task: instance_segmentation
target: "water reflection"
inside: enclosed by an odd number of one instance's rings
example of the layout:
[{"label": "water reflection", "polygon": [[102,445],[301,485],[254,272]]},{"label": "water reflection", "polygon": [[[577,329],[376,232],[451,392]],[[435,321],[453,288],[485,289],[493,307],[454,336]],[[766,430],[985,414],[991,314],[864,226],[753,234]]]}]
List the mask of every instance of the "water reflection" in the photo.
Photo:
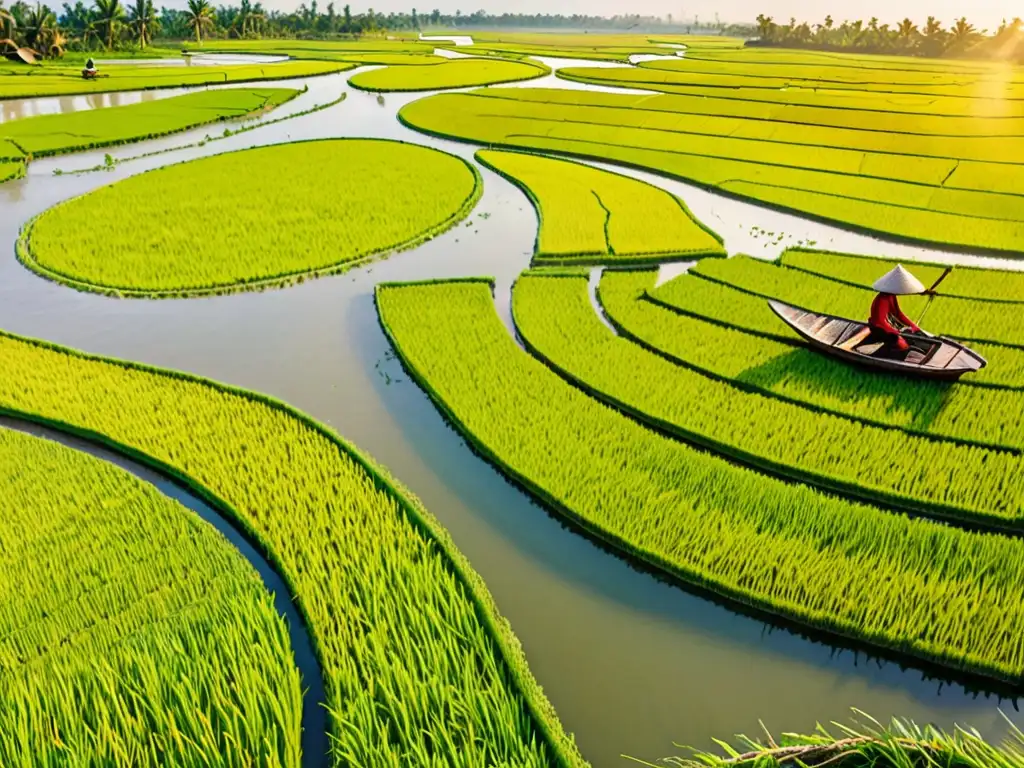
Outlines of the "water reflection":
[{"label": "water reflection", "polygon": [[[527,199],[512,184],[483,168],[484,194],[470,221],[419,247],[353,271],[282,290],[192,300],[132,301],[75,292],[40,278],[20,266],[11,253],[21,223],[59,201],[160,165],[261,144],[337,136],[375,136],[419,143],[471,158],[476,146],[420,135],[397,122],[396,111],[424,94],[389,94],[382,107],[371,94],[347,88],[348,73],[303,80],[311,89],[288,106],[297,110],[349,93],[346,101],[327,110],[224,140],[118,165],[112,172],[53,178],[52,169],[96,166],[107,150],[120,157],[176,147],[218,132],[215,126],[132,146],[35,161],[24,180],[0,185],[0,242],[7,243],[7,257],[0,260],[0,328],[105,354],[186,370],[278,396],[326,422],[383,463],[432,509],[482,576],[523,643],[536,676],[589,759],[598,767],[623,765],[622,752],[651,760],[675,752],[673,741],[709,748],[713,737],[758,730],[759,718],[774,731],[812,729],[816,720],[847,719],[849,706],[861,707],[881,719],[897,714],[948,727],[957,722],[973,725],[995,739],[1005,732],[997,697],[978,696],[959,685],[944,685],[922,673],[777,629],[638,571],[545,513],[468,449],[401,369],[378,325],[371,295],[377,281],[494,274],[499,314],[510,327],[509,286],[531,258],[537,219]],[[700,218],[724,236],[728,250],[768,257],[795,242],[879,255],[991,264],[999,261],[892,243],[758,207],[640,171],[606,166],[677,193]],[[1014,707],[1002,702],[1015,723],[1024,724]],[[569,87],[551,76],[546,86]]]}]

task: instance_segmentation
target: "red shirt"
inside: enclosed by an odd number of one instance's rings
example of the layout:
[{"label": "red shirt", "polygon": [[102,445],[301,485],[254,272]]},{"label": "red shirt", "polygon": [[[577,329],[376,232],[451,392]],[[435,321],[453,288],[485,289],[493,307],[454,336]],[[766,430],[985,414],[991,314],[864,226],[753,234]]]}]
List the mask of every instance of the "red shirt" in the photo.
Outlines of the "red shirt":
[{"label": "red shirt", "polygon": [[869,325],[873,328],[892,334],[899,334],[900,330],[893,325],[893,321],[897,321],[914,332],[919,330],[915,323],[906,316],[900,309],[897,296],[893,294],[881,293],[872,302]]}]

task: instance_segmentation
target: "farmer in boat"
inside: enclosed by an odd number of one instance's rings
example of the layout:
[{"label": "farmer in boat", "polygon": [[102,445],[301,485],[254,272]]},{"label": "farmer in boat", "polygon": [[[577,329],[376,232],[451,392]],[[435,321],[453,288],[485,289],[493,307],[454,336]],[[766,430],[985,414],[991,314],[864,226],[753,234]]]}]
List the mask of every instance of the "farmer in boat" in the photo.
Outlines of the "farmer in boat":
[{"label": "farmer in boat", "polygon": [[94,60],[90,57],[86,62],[85,67],[82,71],[83,78],[88,79],[96,78],[98,71],[96,68]]},{"label": "farmer in boat", "polygon": [[897,266],[874,283],[873,288],[880,292],[872,302],[869,323],[871,333],[868,342],[883,342],[887,350],[904,352],[909,349],[909,344],[901,335],[906,332],[919,333],[921,329],[904,314],[899,305],[898,296],[903,295],[924,294],[926,290],[922,283],[901,265]]}]

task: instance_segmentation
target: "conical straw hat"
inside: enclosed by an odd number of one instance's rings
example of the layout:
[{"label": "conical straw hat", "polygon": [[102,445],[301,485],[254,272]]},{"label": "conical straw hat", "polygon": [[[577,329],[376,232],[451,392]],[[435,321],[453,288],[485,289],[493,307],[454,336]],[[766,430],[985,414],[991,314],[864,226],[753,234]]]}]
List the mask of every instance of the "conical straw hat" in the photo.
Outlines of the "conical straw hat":
[{"label": "conical straw hat", "polygon": [[898,295],[919,294],[926,290],[922,283],[901,265],[897,266],[874,283],[873,288],[879,292]]}]

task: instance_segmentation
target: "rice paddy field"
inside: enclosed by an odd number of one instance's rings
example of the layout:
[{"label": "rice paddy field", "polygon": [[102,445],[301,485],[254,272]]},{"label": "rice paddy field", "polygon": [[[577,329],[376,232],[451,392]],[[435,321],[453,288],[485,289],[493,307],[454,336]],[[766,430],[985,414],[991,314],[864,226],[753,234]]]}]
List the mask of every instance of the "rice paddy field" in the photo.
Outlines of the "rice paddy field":
[{"label": "rice paddy field", "polygon": [[[219,40],[188,48],[210,62],[101,64],[109,79],[89,83],[56,66],[0,74],[0,347],[0,667],[0,763],[67,765],[485,766],[763,765],[786,756],[877,766],[1021,764],[1024,400],[1024,268],[1020,210],[1021,71],[1012,65],[751,48],[726,37],[481,32],[470,39]],[[866,321],[876,279],[900,263],[936,295],[901,297],[901,308],[930,332],[965,343],[988,363],[954,382],[898,376],[848,364],[811,348],[767,307],[770,300]]]},{"label": "rice paddy field", "polygon": [[547,67],[526,60],[520,61],[480,58],[450,60],[439,64],[403,66],[398,65],[356,74],[349,80],[350,84],[362,90],[386,92],[393,91],[422,91],[457,88],[512,82],[540,77],[551,72]]}]

